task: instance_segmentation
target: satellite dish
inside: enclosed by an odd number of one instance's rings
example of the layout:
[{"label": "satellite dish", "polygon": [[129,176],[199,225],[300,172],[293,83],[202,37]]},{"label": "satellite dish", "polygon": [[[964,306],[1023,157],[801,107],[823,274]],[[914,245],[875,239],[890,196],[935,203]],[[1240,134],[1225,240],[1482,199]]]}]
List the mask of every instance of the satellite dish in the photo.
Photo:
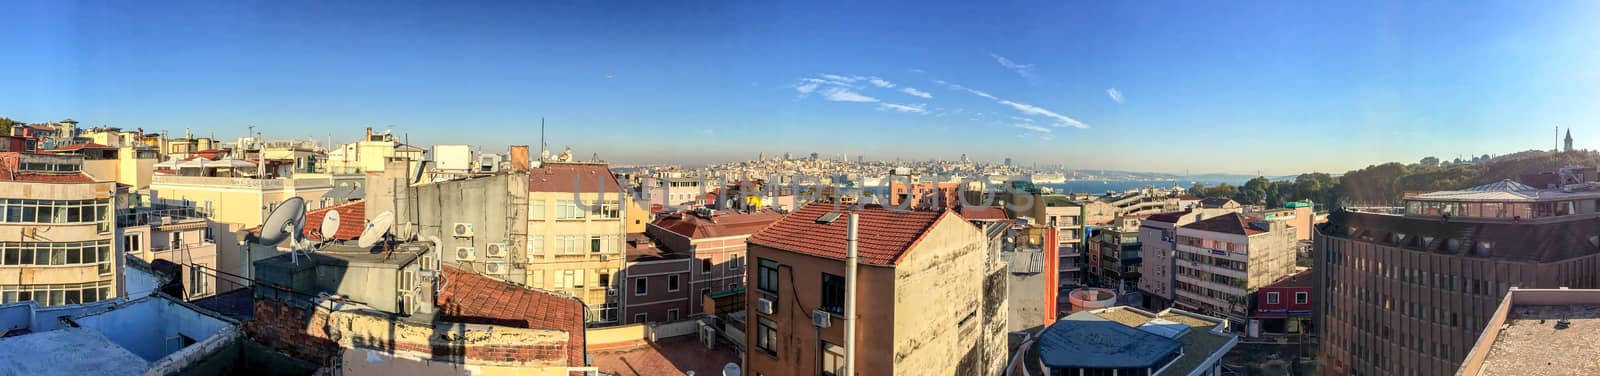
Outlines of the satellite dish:
[{"label": "satellite dish", "polygon": [[340,213],[336,210],[328,210],[323,219],[320,230],[322,240],[330,240],[339,229],[340,221]]},{"label": "satellite dish", "polygon": [[725,376],[740,376],[741,372],[739,365],[734,363],[728,363],[724,366],[722,374]]},{"label": "satellite dish", "polygon": [[291,197],[272,210],[262,225],[261,233],[257,240],[260,245],[275,246],[287,239],[291,239],[304,230],[305,204],[303,199],[299,197]]},{"label": "satellite dish", "polygon": [[387,234],[394,221],[394,217],[392,212],[386,211],[380,214],[367,224],[358,241],[358,246],[362,248],[368,248],[373,246]]}]

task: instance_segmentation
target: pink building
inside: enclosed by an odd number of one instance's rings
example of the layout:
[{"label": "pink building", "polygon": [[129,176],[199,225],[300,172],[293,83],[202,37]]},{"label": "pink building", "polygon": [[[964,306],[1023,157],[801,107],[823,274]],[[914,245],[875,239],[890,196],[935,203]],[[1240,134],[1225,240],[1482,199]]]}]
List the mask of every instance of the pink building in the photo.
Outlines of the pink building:
[{"label": "pink building", "polygon": [[[746,238],[778,220],[783,216],[769,210],[751,213],[736,213],[692,212],[666,215],[649,224],[645,232],[663,248],[662,253],[670,255],[682,255],[689,258],[687,269],[687,286],[679,286],[688,291],[685,317],[704,313],[701,303],[705,294],[740,290],[745,286],[744,271],[746,264]],[[644,273],[637,273],[630,265],[628,285],[631,289],[636,282],[631,279]],[[662,271],[653,270],[648,274],[659,275]]]}]

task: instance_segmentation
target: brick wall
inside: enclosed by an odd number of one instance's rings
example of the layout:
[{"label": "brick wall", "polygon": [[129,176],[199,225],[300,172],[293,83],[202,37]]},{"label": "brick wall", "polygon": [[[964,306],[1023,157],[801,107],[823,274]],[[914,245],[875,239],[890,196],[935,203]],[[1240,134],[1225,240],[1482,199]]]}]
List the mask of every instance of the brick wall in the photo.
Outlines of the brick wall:
[{"label": "brick wall", "polygon": [[336,342],[328,339],[325,330],[328,317],[327,311],[293,307],[277,300],[261,299],[254,302],[254,320],[244,322],[244,329],[248,337],[263,345],[296,358],[319,364],[328,364],[331,359],[342,351]]},{"label": "brick wall", "polygon": [[255,305],[255,320],[245,323],[246,332],[251,338],[268,347],[297,358],[318,364],[329,364],[345,347],[407,353],[421,358],[472,365],[519,367],[547,367],[580,366],[569,361],[573,350],[569,345],[571,339],[566,332],[483,325],[453,326],[454,330],[438,332],[432,323],[411,323],[372,313],[356,311],[331,312],[326,309],[292,307],[276,300],[258,300]]}]

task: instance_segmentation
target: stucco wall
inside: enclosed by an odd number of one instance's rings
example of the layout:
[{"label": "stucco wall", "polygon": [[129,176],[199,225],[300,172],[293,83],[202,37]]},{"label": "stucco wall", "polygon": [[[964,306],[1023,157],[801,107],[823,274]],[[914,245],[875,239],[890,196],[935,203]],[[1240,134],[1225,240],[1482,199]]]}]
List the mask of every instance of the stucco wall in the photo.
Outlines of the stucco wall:
[{"label": "stucco wall", "polygon": [[[903,287],[895,290],[895,303],[905,309],[897,309],[892,324],[894,328],[894,374],[947,374],[976,375],[991,374],[984,362],[984,358],[1005,359],[1005,343],[998,344],[999,354],[994,353],[995,347],[986,343],[992,336],[985,332],[984,322],[983,285],[985,278],[985,238],[980,231],[957,215],[943,217],[902,259],[895,269],[896,284]],[[995,371],[1003,369],[1002,363]]]}]

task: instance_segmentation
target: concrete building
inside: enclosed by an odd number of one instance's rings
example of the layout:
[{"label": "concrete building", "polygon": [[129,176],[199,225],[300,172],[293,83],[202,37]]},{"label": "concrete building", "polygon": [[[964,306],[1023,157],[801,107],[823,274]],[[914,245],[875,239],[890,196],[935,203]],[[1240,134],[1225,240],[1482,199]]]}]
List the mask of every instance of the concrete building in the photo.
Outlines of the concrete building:
[{"label": "concrete building", "polygon": [[1006,323],[1008,332],[1035,331],[1055,321],[1062,307],[1059,301],[1059,282],[1056,229],[1045,225],[1021,225],[1005,222],[988,222],[974,221],[985,229],[992,242],[1001,243],[997,261],[1002,262],[1006,269],[1005,287],[1008,312]]},{"label": "concrete building", "polygon": [[1083,211],[1082,206],[1075,203],[1058,201],[1056,202],[1046,201],[1044,223],[1055,228],[1057,232],[1056,238],[1058,242],[1057,246],[1059,281],[1058,291],[1064,292],[1082,286],[1086,276],[1085,270],[1086,262],[1084,251],[1085,246],[1084,242]]},{"label": "concrete building", "polygon": [[193,205],[158,205],[131,199],[126,201],[130,207],[118,208],[116,218],[115,246],[116,254],[132,256],[148,262],[165,260],[179,266],[179,282],[183,288],[182,294],[173,295],[186,300],[203,298],[217,293],[244,287],[231,279],[221,279],[217,272],[222,265],[218,247],[208,220],[201,215]]},{"label": "concrete building", "polygon": [[1026,370],[1012,369],[1009,375],[1148,375],[1157,376],[1180,375],[1222,375],[1221,359],[1238,344],[1239,336],[1229,333],[1226,320],[1175,309],[1153,313],[1129,307],[1114,307],[1078,312],[1055,322],[1038,335],[1036,342],[1027,349],[1033,356],[1019,358],[1038,360],[1021,364]]},{"label": "concrete building", "polygon": [[695,259],[691,253],[671,251],[658,246],[654,240],[642,234],[629,236],[634,238],[627,250],[627,260],[621,292],[621,320],[626,324],[674,322],[703,312],[691,310],[691,300],[696,300],[698,295],[694,290],[685,286],[690,279],[695,267]]},{"label": "concrete building", "polygon": [[1600,231],[1592,223],[1600,214],[1595,205],[1600,196],[1592,169],[1568,168],[1544,189],[1508,180],[1460,190],[1416,194],[1403,198],[1404,208],[1398,212],[1344,211],[1333,213],[1315,240],[1315,296],[1319,299],[1316,325],[1322,340],[1321,368],[1334,373],[1447,375],[1457,369],[1511,287],[1546,289],[1566,287],[1577,289],[1600,288]]},{"label": "concrete building", "polygon": [[1495,309],[1456,374],[1462,376],[1524,375],[1528,376],[1600,374],[1600,365],[1593,361],[1600,352],[1594,346],[1594,338],[1600,335],[1600,290],[1538,289],[1511,288]]},{"label": "concrete building", "polygon": [[0,204],[5,214],[0,219],[0,265],[0,304],[24,301],[34,301],[46,306],[79,304],[111,299],[123,294],[121,279],[123,261],[113,253],[114,221],[113,216],[115,183],[97,180],[81,172],[83,157],[13,153],[0,153]]},{"label": "concrete building", "polygon": [[[747,265],[746,240],[751,235],[782,218],[781,214],[769,211],[747,213],[701,210],[696,212],[669,214],[651,223],[646,232],[670,253],[689,256],[693,259],[687,285],[688,309],[679,317],[696,316],[705,311],[701,304],[705,295],[745,289],[746,283],[745,277]],[[627,277],[633,293],[623,298],[631,305],[635,302],[631,299],[639,293],[640,282],[634,281],[635,274],[631,268]],[[655,287],[668,287],[665,291],[676,292],[681,288],[663,284]]]},{"label": "concrete building", "polygon": [[164,295],[157,294],[61,319],[65,324],[59,329],[0,338],[0,373],[22,375],[159,375],[228,374],[241,371],[234,362],[241,345],[241,332],[237,321]]},{"label": "concrete building", "polygon": [[1296,244],[1293,230],[1284,221],[1262,221],[1250,220],[1238,213],[1227,213],[1181,226],[1175,231],[1176,253],[1173,272],[1176,276],[1173,288],[1176,306],[1195,312],[1224,318],[1243,328],[1250,314],[1249,299],[1253,292],[1296,272],[1295,267]]},{"label": "concrete building", "polygon": [[637,211],[631,197],[621,194],[622,190],[606,164],[596,163],[562,163],[546,162],[528,172],[527,196],[526,253],[530,261],[527,285],[571,294],[588,303],[591,312],[590,321],[596,323],[618,323],[621,300],[617,294],[619,281],[615,278],[624,270],[626,237],[630,223],[624,210]]},{"label": "concrete building", "polygon": [[1177,196],[1147,188],[1135,192],[1116,196],[1097,197],[1096,200],[1081,202],[1084,222],[1088,225],[1104,225],[1113,223],[1116,219],[1127,216],[1139,216],[1183,210],[1179,205],[1180,201]]},{"label": "concrete building", "polygon": [[1169,309],[1176,297],[1173,288],[1176,281],[1177,241],[1176,233],[1178,228],[1202,219],[1228,213],[1237,213],[1240,209],[1212,209],[1194,208],[1182,211],[1154,214],[1141,221],[1138,230],[1138,240],[1141,245],[1140,253],[1142,260],[1139,266],[1141,277],[1136,284],[1139,291],[1143,292],[1143,307],[1153,310]]},{"label": "concrete building", "polygon": [[[755,282],[745,297],[747,317],[745,373],[766,375],[839,374],[843,371],[847,325],[856,327],[854,372],[865,375],[953,374],[966,375],[998,375],[1006,363],[1006,299],[1003,293],[985,294],[989,287],[1004,291],[1004,268],[990,272],[996,263],[989,262],[985,233],[952,211],[895,212],[873,204],[859,210],[835,209],[833,205],[819,201],[789,215],[748,239],[751,264],[746,279]],[[846,301],[846,235],[850,213],[859,215],[860,265],[856,275],[856,317],[843,317]]]},{"label": "concrete building", "polygon": [[403,143],[390,132],[374,133],[371,128],[367,128],[365,136],[358,141],[337,146],[327,152],[327,172],[331,174],[355,174],[385,171],[388,161],[391,157],[398,157],[409,162],[408,171],[418,171],[426,153],[425,149]]},{"label": "concrete building", "polygon": [[302,177],[271,179],[228,177],[155,175],[150,186],[155,195],[148,200],[157,205],[175,202],[196,207],[196,213],[210,220],[210,231],[218,248],[218,269],[227,274],[246,275],[254,259],[247,257],[240,246],[243,239],[236,236],[239,231],[260,226],[271,210],[284,201],[297,196],[305,200],[310,209],[318,209],[322,202],[321,196],[332,190],[331,180],[326,177]]},{"label": "concrete building", "polygon": [[1308,201],[1286,202],[1282,208],[1270,209],[1250,214],[1268,220],[1277,220],[1286,221],[1288,226],[1295,229],[1297,241],[1306,242],[1311,241],[1317,217],[1313,209],[1314,205]]},{"label": "concrete building", "polygon": [[49,151],[54,154],[69,155],[81,155],[84,159],[82,171],[97,179],[112,181],[138,189],[149,188],[154,171],[154,167],[158,160],[158,152],[153,148],[131,146],[112,146],[88,143],[65,146]]},{"label": "concrete building", "polygon": [[1141,254],[1142,244],[1139,239],[1137,225],[1126,227],[1118,226],[1094,231],[1095,235],[1088,240],[1087,255],[1088,277],[1092,284],[1108,287],[1122,291],[1135,287],[1141,276],[1139,269],[1143,261]]}]

